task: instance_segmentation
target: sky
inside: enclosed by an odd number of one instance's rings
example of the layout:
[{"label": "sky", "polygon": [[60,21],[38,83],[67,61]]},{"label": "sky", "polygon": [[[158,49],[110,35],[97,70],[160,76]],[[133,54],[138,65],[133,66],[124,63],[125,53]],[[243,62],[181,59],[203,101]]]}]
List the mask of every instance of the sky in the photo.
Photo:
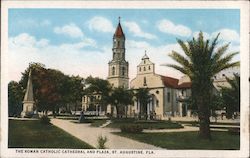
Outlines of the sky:
[{"label": "sky", "polygon": [[[220,32],[219,42],[218,46],[230,42],[229,52],[239,51],[240,47],[240,11],[236,9],[9,9],[8,18],[8,57],[9,59],[8,80],[20,81],[21,73],[27,68],[30,62],[38,62],[43,64],[48,68],[57,69],[68,75],[79,75],[85,78],[90,75],[106,79],[108,72],[108,63],[112,58],[112,40],[115,29],[118,23],[118,17],[121,17],[120,21],[126,38],[126,59],[129,63],[129,76],[130,80],[136,77],[136,67],[140,62],[142,57],[146,52],[152,62],[155,63],[157,74],[178,78],[180,78],[183,74],[171,68],[161,65],[175,63],[168,55],[173,50],[184,54],[175,39],[179,39],[186,41],[198,36],[199,31],[203,32],[205,38],[212,39]],[[240,60],[239,54],[233,60]]]}]

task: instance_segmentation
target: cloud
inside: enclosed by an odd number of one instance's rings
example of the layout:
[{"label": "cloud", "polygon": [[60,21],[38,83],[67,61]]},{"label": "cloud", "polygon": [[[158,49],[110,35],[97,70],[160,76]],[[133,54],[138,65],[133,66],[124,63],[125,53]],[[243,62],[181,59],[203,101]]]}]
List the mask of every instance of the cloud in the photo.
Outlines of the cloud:
[{"label": "cloud", "polygon": [[125,28],[126,26],[130,32],[133,33],[134,36],[138,37],[142,37],[148,39],[156,39],[157,37],[155,35],[148,33],[142,31],[140,27],[136,22],[126,21],[124,23]]},{"label": "cloud", "polygon": [[72,23],[70,23],[70,24],[62,26],[63,27],[56,27],[54,28],[54,32],[57,34],[62,34],[67,35],[73,38],[83,38],[84,35],[82,31],[76,24]]},{"label": "cloud", "polygon": [[[109,49],[109,52],[101,49],[97,50],[90,50],[86,47],[95,45],[95,41],[91,39],[86,38],[78,42],[74,43],[64,43],[57,45],[53,45],[49,43],[49,40],[43,38],[39,39],[27,33],[22,33],[14,37],[10,37],[9,40],[8,58],[9,62],[8,71],[9,81],[14,80],[18,81],[21,77],[21,73],[27,68],[30,62],[39,62],[44,64],[48,67],[60,70],[66,74],[73,75],[71,74],[78,75],[85,77],[91,74],[94,76],[106,76],[106,71],[107,67],[108,59],[106,54],[111,52]],[[98,67],[94,61],[98,61],[101,66],[102,67]]]},{"label": "cloud", "polygon": [[178,24],[174,24],[172,21],[165,19],[161,20],[157,22],[157,27],[160,31],[165,33],[172,34],[176,35],[181,36],[189,37],[192,33],[191,29],[183,25]]},{"label": "cloud", "polygon": [[[220,33],[219,40],[223,42],[224,44],[229,42],[238,44],[240,41],[240,37],[238,33],[234,30],[226,28],[224,28],[219,30],[218,30],[210,34],[206,33],[208,32],[203,32],[204,39],[214,39],[218,34],[219,33]],[[197,38],[199,33],[198,31],[197,31],[193,33],[193,37]]]},{"label": "cloud", "polygon": [[111,21],[103,17],[97,16],[94,17],[86,23],[88,23],[88,26],[90,30],[94,30],[100,32],[111,32],[113,33],[115,29],[112,24]]},{"label": "cloud", "polygon": [[[203,34],[203,38],[206,40],[210,39],[210,35],[208,33],[204,32],[202,32]],[[200,32],[198,31],[197,31],[193,33],[193,37],[196,38],[198,38]]]},{"label": "cloud", "polygon": [[29,35],[30,34],[24,33],[19,34],[18,36],[14,37],[10,37],[9,40],[9,45],[11,48],[16,47],[34,47],[32,46],[37,47],[44,47],[48,45],[49,44],[49,40],[47,39],[42,39],[38,40],[34,37]]},{"label": "cloud", "polygon": [[217,36],[218,33],[220,33],[219,39],[220,39],[227,42],[234,42],[239,43],[240,39],[240,37],[238,33],[234,30],[225,28],[221,29],[217,31],[216,31],[210,35],[213,37],[213,38]]}]

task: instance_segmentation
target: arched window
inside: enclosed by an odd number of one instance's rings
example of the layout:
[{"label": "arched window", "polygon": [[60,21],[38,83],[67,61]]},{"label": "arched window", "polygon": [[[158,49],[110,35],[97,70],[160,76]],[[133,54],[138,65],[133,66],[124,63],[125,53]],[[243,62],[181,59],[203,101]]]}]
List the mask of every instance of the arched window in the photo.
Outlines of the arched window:
[{"label": "arched window", "polygon": [[151,69],[149,65],[148,70],[150,70]]},{"label": "arched window", "polygon": [[122,74],[124,77],[125,73],[125,67],[122,67]]},{"label": "arched window", "polygon": [[120,41],[118,41],[118,47],[120,47]]},{"label": "arched window", "polygon": [[146,71],[146,67],[144,67],[144,71]]},{"label": "arched window", "polygon": [[144,82],[143,86],[147,86],[146,76],[145,78],[144,76]]},{"label": "arched window", "polygon": [[115,75],[115,67],[112,67],[112,75]]},{"label": "arched window", "polygon": [[141,71],[141,67],[139,67],[139,71]]}]

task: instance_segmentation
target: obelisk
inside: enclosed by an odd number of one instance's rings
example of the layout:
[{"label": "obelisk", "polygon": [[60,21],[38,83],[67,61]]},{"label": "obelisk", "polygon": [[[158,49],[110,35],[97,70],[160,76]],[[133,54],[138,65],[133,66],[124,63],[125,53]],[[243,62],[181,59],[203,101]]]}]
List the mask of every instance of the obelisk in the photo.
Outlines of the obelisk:
[{"label": "obelisk", "polygon": [[23,110],[21,114],[21,117],[32,117],[32,116],[34,113],[34,105],[33,90],[32,77],[31,75],[32,71],[30,69],[28,80],[27,86],[23,102]]}]

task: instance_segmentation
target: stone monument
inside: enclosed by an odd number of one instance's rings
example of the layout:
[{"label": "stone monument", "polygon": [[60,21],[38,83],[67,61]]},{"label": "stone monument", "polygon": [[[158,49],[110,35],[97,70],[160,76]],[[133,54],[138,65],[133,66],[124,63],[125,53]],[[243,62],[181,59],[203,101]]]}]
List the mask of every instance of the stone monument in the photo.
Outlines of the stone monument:
[{"label": "stone monument", "polygon": [[23,102],[23,110],[21,114],[21,117],[32,117],[34,113],[34,105],[33,90],[32,78],[31,75],[32,71],[30,69],[28,80],[27,86]]}]

